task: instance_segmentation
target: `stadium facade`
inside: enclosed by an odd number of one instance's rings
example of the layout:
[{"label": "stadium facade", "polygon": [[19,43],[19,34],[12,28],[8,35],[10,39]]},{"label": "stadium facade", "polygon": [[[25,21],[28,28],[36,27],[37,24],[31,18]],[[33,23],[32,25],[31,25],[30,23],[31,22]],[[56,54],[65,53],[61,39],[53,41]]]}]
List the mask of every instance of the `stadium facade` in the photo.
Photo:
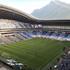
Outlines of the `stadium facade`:
[{"label": "stadium facade", "polygon": [[70,41],[70,20],[41,20],[34,17],[26,14],[17,10],[13,9],[9,7],[4,6],[0,6],[0,41],[2,44],[5,43],[9,43],[18,41],[28,39],[30,39],[34,37],[39,37],[48,38],[60,40],[65,40]]}]

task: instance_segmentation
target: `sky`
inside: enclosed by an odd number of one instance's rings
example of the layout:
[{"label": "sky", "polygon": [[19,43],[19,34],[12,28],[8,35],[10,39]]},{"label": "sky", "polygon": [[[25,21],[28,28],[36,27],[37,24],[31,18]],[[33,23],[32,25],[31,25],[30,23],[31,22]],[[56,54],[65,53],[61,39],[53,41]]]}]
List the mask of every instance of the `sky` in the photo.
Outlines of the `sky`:
[{"label": "sky", "polygon": [[[5,5],[13,8],[21,11],[29,14],[35,10],[35,9],[39,9],[45,6],[51,2],[53,0],[0,0],[0,5]],[[70,3],[70,0],[59,0],[66,3]]]}]

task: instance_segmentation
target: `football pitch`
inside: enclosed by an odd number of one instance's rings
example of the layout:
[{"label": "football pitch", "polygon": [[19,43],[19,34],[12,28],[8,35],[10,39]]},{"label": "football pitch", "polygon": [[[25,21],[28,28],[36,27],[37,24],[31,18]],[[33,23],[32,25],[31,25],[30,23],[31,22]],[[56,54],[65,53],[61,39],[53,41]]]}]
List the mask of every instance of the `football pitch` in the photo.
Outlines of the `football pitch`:
[{"label": "football pitch", "polygon": [[19,62],[23,62],[21,63],[26,64],[30,67],[35,70],[40,70],[44,67],[49,63],[51,63],[53,59],[54,59],[63,52],[63,50],[62,52],[63,47],[68,46],[70,46],[70,42],[62,41],[53,40],[49,39],[38,38],[34,38],[34,39],[25,40],[25,41],[18,42],[11,44],[0,45],[0,55],[4,55],[4,58],[6,56],[7,57],[8,56],[13,58],[19,61]]}]

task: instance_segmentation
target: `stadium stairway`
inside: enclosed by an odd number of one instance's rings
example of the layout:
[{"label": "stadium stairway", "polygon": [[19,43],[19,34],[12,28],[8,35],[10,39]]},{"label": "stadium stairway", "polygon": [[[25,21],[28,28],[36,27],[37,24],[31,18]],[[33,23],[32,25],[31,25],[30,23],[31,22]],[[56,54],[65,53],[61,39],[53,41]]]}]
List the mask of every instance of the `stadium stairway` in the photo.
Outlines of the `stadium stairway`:
[{"label": "stadium stairway", "polygon": [[25,39],[20,33],[16,33],[17,38],[20,40],[25,40]]}]

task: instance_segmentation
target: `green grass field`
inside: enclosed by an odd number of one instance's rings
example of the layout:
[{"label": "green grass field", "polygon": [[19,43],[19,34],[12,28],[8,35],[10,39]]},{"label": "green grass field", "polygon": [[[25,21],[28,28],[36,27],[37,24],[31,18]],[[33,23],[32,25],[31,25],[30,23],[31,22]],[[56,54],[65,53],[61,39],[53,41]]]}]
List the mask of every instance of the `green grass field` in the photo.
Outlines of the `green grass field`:
[{"label": "green grass field", "polygon": [[67,42],[63,41],[65,42],[54,40],[46,39],[38,38],[34,38],[36,39],[32,39],[19,42],[11,44],[5,45],[0,45],[0,53],[1,55],[5,53],[6,53],[12,57],[20,62],[24,63],[25,64],[26,64],[32,68],[36,70],[40,70],[41,69],[49,63],[59,55],[63,52],[63,50],[62,52],[63,47],[68,46],[70,46],[70,42]]}]

